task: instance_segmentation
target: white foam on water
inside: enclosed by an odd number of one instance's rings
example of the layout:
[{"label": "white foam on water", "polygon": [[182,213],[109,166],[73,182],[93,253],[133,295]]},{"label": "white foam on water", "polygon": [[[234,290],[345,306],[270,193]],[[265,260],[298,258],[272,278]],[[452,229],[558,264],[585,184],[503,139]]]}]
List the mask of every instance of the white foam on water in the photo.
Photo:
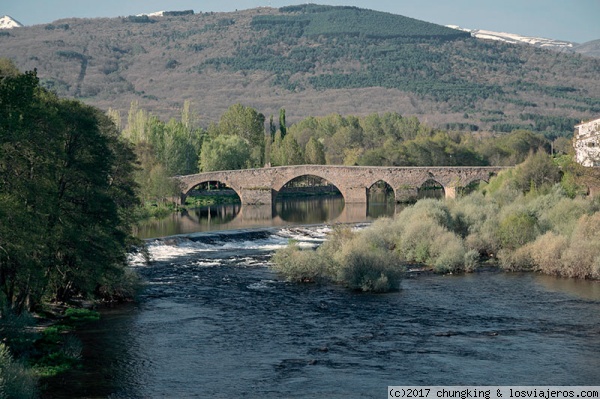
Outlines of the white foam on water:
[{"label": "white foam on water", "polygon": [[197,261],[192,264],[194,266],[207,267],[211,267],[218,266],[222,263],[214,261],[213,261]]},{"label": "white foam on water", "polygon": [[249,284],[246,288],[253,290],[271,290],[275,288],[273,285],[277,283],[276,281],[272,280],[261,280],[261,281]]},{"label": "white foam on water", "polygon": [[[177,236],[147,241],[148,252],[152,261],[167,261],[186,256],[199,255],[206,252],[246,250],[259,251],[274,251],[286,247],[292,239],[301,248],[315,248],[325,241],[332,228],[326,224],[317,226],[286,228],[271,232],[268,236],[254,239],[250,238],[246,235],[222,237],[208,237],[204,243],[201,236],[193,237]],[[143,254],[130,254],[128,263],[132,266],[142,266],[146,263]],[[206,260],[200,260],[193,265],[206,267],[219,266],[218,262]],[[359,230],[365,227],[355,226],[352,230]]]}]

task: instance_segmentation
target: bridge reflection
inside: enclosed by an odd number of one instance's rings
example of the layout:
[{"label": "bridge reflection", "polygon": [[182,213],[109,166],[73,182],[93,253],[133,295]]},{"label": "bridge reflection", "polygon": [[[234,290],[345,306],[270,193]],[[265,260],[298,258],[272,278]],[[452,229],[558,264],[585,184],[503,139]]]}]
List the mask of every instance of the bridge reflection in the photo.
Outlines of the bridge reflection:
[{"label": "bridge reflection", "polygon": [[198,232],[286,226],[328,223],[356,223],[370,221],[383,216],[392,216],[396,211],[396,205],[392,202],[383,203],[377,202],[369,205],[362,203],[344,203],[343,197],[328,197],[313,199],[302,199],[279,201],[271,205],[253,205],[231,204],[185,210],[178,214],[174,214],[160,220],[148,221],[137,228],[136,234],[141,238],[151,238],[181,234],[188,234]]}]

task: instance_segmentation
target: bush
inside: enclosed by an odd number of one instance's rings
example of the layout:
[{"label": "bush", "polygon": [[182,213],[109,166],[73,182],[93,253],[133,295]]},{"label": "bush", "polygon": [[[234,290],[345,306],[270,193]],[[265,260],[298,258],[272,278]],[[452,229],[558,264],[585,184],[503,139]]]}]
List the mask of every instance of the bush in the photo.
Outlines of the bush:
[{"label": "bush", "polygon": [[2,343],[0,343],[0,398],[12,398],[16,399],[25,398],[33,398],[37,397],[37,379],[32,371],[26,368],[23,364],[14,361],[7,347]]},{"label": "bush", "polygon": [[297,282],[321,282],[330,279],[330,275],[324,266],[323,258],[315,250],[311,249],[304,250],[300,249],[296,242],[291,242],[288,246],[276,252],[272,260],[275,270],[284,275],[287,280]]},{"label": "bush", "polygon": [[521,247],[514,250],[509,250],[502,248],[498,253],[498,258],[500,262],[500,266],[505,270],[510,271],[528,271],[533,270],[534,262],[530,255],[529,251],[527,247]]},{"label": "bush", "polygon": [[352,289],[357,290],[375,292],[385,292],[398,289],[401,276],[404,271],[400,258],[392,249],[387,247],[387,242],[380,240],[374,240],[377,236],[370,233],[364,234],[356,234],[346,227],[335,227],[329,235],[329,239],[316,250],[309,249],[305,250],[300,249],[296,243],[292,242],[285,248],[278,250],[273,257],[273,267],[288,280],[298,282],[333,282],[345,285]]},{"label": "bush", "polygon": [[539,233],[539,230],[537,224],[537,218],[533,215],[523,210],[517,210],[501,219],[498,230],[498,234],[502,248],[506,250],[514,250],[535,239]]},{"label": "bush", "polygon": [[573,232],[569,247],[563,254],[563,264],[564,276],[569,277],[587,278],[596,279],[600,278],[600,214],[598,212],[590,216],[585,215],[580,218]]},{"label": "bush", "polygon": [[461,238],[449,229],[456,225],[446,204],[440,200],[421,200],[414,206],[406,209],[397,216],[395,225],[401,225],[396,243],[396,249],[402,257],[409,261],[417,262],[433,266],[436,271],[441,272],[457,271],[463,269],[464,256],[466,251]]},{"label": "bush", "polygon": [[563,198],[552,207],[549,207],[544,210],[540,216],[544,224],[548,224],[550,229],[555,233],[566,237],[570,237],[577,224],[580,217],[593,211],[594,210],[593,205],[590,201],[580,198],[573,199]]},{"label": "bush", "polygon": [[524,192],[530,191],[532,189],[538,190],[545,186],[552,186],[560,181],[560,171],[558,167],[553,161],[551,157],[544,152],[538,151],[537,153],[529,155],[525,162],[517,166],[515,170],[515,181],[518,189]]},{"label": "bush", "polygon": [[444,232],[443,234],[433,237],[433,241],[430,248],[431,253],[431,257],[428,263],[433,265],[436,272],[441,273],[456,272],[464,270],[464,263],[466,252],[462,239],[452,232]]},{"label": "bush", "polygon": [[337,278],[340,283],[346,284],[349,288],[366,292],[386,292],[399,289],[400,281],[404,268],[398,256],[393,252],[385,249],[370,247],[361,241],[360,236],[346,245],[342,250],[342,259]]},{"label": "bush", "polygon": [[568,247],[568,240],[565,236],[559,235],[553,232],[547,232],[532,243],[528,245],[529,252],[534,264],[535,271],[540,271],[546,274],[560,276],[565,274],[564,267],[564,263],[562,258],[563,254]]},{"label": "bush", "polygon": [[2,313],[0,319],[0,341],[9,346],[12,354],[18,357],[22,354],[30,350],[37,336],[31,327],[35,326],[35,319],[30,313],[24,312],[19,315],[15,314],[11,309],[5,309]]},{"label": "bush", "polygon": [[480,253],[476,250],[471,250],[467,251],[464,256],[464,271],[469,272],[469,273],[474,271],[478,268],[480,259]]}]

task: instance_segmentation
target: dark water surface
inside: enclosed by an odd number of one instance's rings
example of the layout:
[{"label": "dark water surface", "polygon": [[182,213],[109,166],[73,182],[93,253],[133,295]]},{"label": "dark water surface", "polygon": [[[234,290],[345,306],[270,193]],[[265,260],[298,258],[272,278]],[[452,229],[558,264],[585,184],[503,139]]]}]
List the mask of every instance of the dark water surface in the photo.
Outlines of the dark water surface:
[{"label": "dark water surface", "polygon": [[68,378],[68,382],[51,387],[52,397],[170,398],[296,398],[384,398],[388,385],[600,385],[600,285],[594,282],[559,279],[528,274],[483,273],[456,276],[416,275],[404,279],[398,292],[386,294],[359,294],[338,286],[299,285],[285,282],[267,266],[272,252],[292,238],[304,246],[315,246],[324,239],[328,226],[319,226],[256,230],[252,232],[204,234],[150,241],[153,263],[145,266],[132,258],[132,263],[148,283],[138,303],[104,312],[101,322],[91,324],[80,334],[85,346],[84,368]]}]

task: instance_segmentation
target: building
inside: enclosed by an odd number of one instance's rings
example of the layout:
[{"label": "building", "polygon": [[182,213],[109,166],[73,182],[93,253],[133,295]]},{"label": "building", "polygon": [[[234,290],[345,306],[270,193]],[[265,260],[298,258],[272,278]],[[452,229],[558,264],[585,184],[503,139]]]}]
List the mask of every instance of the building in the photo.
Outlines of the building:
[{"label": "building", "polygon": [[600,166],[600,118],[594,120],[576,125],[574,135],[574,144],[576,155],[576,161],[583,166],[594,167]]}]

